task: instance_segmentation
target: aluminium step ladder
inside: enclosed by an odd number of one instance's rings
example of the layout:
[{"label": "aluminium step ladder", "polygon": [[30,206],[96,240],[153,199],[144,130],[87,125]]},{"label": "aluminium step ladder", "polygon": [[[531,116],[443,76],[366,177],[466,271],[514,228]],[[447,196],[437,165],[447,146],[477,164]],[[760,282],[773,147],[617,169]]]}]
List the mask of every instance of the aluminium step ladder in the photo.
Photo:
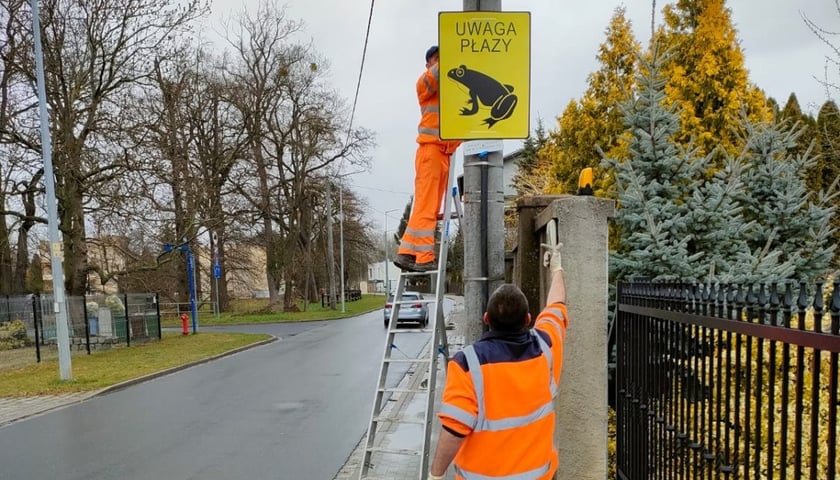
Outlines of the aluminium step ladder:
[{"label": "aluminium step ladder", "polygon": [[[447,256],[450,242],[450,220],[457,219],[462,226],[463,211],[457,186],[454,186],[454,168],[450,168],[447,192],[443,214],[438,216],[438,220],[443,222],[438,259],[438,270],[429,272],[401,272],[394,298],[382,360],[374,397],[372,412],[364,444],[364,453],[359,480],[381,478],[375,471],[374,455],[398,455],[419,456],[420,466],[417,478],[423,480],[427,478],[430,462],[431,437],[433,420],[438,356],[442,355],[448,361],[449,354],[443,308],[445,289]],[[421,425],[423,429],[422,450],[390,448],[377,445],[376,438],[384,436],[380,430],[401,424]],[[423,420],[404,418],[394,414],[384,412],[385,406],[394,394],[403,395],[421,395],[425,397],[425,411]],[[399,310],[402,304],[429,304],[430,316],[428,324],[421,324],[419,329],[398,329]],[[405,374],[426,372],[426,388],[414,381],[408,388],[390,387],[386,384],[390,367],[394,364],[409,364],[409,369]],[[420,300],[401,300],[408,278],[430,276],[434,286],[433,295]],[[426,347],[421,350],[421,356],[416,358],[407,357],[399,348],[396,339],[404,338],[409,335],[421,335],[426,339]],[[391,356],[395,350],[400,352],[400,356]],[[455,212],[450,211],[454,203]]]}]

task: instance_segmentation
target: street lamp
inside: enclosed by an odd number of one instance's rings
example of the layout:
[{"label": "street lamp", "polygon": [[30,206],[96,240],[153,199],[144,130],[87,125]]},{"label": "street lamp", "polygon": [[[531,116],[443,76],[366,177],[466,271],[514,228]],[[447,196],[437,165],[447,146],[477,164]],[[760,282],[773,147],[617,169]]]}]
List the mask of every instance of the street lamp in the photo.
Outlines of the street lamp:
[{"label": "street lamp", "polygon": [[47,105],[43,56],[40,33],[40,22],[38,0],[31,0],[36,81],[38,98],[40,129],[40,133],[42,144],[41,152],[44,166],[44,176],[45,180],[51,267],[53,279],[53,307],[55,314],[59,367],[59,379],[64,380],[72,380],[72,364],[70,350],[69,328],[65,292],[63,264],[62,238],[59,229],[52,156],[51,136],[49,130],[49,116],[47,110]]},{"label": "street lamp", "polygon": [[387,233],[388,231],[387,226],[387,222],[388,214],[392,212],[398,211],[401,209],[393,209],[384,212],[384,222],[385,256],[385,262],[384,266],[385,272],[385,287],[386,299],[390,291],[389,276],[388,272],[389,268],[389,260],[388,256],[389,244]]}]

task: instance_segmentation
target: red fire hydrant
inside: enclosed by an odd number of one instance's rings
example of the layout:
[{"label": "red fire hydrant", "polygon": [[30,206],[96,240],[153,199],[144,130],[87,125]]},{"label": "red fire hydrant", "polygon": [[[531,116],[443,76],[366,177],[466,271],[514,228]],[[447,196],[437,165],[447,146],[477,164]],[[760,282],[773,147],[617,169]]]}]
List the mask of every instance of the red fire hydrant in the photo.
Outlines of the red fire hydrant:
[{"label": "red fire hydrant", "polygon": [[189,334],[188,327],[188,316],[186,313],[182,313],[180,317],[182,322],[182,333],[183,335],[187,335]]}]

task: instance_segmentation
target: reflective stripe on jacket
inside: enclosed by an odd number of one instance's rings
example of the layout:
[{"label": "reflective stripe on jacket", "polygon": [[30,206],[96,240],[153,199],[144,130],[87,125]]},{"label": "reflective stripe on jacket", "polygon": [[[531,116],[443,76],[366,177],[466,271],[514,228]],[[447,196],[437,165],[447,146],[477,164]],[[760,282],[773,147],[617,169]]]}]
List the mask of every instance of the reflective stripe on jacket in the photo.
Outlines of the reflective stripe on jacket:
[{"label": "reflective stripe on jacket", "polygon": [[423,144],[428,143],[434,143],[440,145],[444,153],[449,154],[454,153],[457,148],[461,143],[460,141],[444,141],[439,138],[440,132],[440,119],[439,114],[440,110],[439,99],[439,66],[436,64],[429,68],[418,80],[416,84],[417,96],[421,111],[421,120],[418,127],[417,143]]},{"label": "reflective stripe on jacket", "polygon": [[501,479],[512,480],[539,480],[552,478],[557,467],[557,454],[553,443],[555,419],[554,402],[562,368],[563,343],[567,326],[565,305],[552,303],[540,314],[532,330],[516,334],[489,332],[473,345],[456,354],[449,363],[442,404],[438,415],[446,428],[466,437],[454,461],[457,478],[468,480]]}]

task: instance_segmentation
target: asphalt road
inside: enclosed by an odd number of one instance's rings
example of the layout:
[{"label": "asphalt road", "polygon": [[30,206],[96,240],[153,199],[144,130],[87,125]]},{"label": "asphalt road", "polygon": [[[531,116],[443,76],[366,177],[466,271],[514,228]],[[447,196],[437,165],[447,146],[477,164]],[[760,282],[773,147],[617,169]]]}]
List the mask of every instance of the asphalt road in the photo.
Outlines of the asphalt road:
[{"label": "asphalt road", "polygon": [[[0,480],[46,479],[51,478],[66,480],[111,479],[131,480],[148,479],[187,480],[284,479],[331,480],[342,466],[366,430],[385,336],[381,310],[357,317],[335,321],[231,327],[224,330],[267,332],[282,340],[195,367],[0,428]],[[417,356],[422,347],[420,335],[405,335],[416,339],[398,346],[407,355]],[[388,383],[397,384],[402,374],[395,370]]]}]

